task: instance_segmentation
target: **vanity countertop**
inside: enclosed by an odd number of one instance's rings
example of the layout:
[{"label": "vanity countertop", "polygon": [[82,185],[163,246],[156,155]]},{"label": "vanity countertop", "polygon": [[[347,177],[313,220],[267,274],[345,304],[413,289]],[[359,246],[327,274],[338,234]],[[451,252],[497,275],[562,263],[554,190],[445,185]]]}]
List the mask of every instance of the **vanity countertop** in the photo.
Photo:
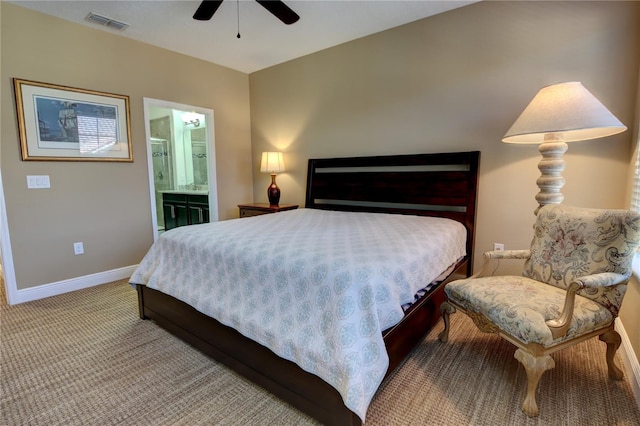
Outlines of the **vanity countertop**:
[{"label": "vanity countertop", "polygon": [[195,195],[208,195],[208,190],[161,190],[160,193],[167,194],[176,194]]}]

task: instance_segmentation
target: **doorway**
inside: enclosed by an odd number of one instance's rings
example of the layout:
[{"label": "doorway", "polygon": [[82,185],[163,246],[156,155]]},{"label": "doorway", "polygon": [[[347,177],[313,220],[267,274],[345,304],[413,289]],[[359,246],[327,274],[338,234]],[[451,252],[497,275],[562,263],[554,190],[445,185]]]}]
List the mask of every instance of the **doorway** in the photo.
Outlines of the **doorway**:
[{"label": "doorway", "polygon": [[6,299],[9,305],[11,305],[19,302],[18,297],[17,283],[15,273],[8,226],[6,208],[2,180],[2,175],[0,172],[0,260],[2,267],[2,276],[4,283],[4,290]]},{"label": "doorway", "polygon": [[175,227],[218,220],[214,127],[214,110],[148,98],[144,98],[144,108],[153,231],[155,241],[161,233]]}]

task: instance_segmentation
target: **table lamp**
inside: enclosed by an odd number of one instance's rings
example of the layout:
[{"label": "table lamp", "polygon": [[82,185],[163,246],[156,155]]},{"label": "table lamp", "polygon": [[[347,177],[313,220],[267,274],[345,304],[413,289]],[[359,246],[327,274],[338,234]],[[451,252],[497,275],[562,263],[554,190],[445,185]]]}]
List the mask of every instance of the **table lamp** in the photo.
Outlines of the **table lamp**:
[{"label": "table lamp", "polygon": [[271,183],[268,188],[267,192],[270,206],[277,207],[280,199],[280,190],[276,183],[276,174],[285,171],[284,161],[282,152],[263,152],[262,155],[260,172],[271,174]]},{"label": "table lamp", "polygon": [[565,82],[542,88],[503,137],[502,141],[507,143],[538,144],[542,158],[538,165],[541,175],[536,182],[540,191],[535,197],[539,204],[535,212],[536,216],[542,205],[562,203],[564,196],[559,192],[565,182],[561,175],[565,167],[563,156],[568,147],[566,142],[579,141],[604,137],[624,132],[627,128],[579,82]]}]

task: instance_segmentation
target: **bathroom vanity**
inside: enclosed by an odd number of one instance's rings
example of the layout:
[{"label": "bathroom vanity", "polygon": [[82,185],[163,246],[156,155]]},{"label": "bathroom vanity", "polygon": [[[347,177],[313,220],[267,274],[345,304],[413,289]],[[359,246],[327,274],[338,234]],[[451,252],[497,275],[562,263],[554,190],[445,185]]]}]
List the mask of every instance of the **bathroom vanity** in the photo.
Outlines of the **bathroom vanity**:
[{"label": "bathroom vanity", "polygon": [[162,192],[162,202],[164,217],[165,232],[166,231],[176,227],[209,222],[209,213],[208,192],[196,190],[167,190]]}]

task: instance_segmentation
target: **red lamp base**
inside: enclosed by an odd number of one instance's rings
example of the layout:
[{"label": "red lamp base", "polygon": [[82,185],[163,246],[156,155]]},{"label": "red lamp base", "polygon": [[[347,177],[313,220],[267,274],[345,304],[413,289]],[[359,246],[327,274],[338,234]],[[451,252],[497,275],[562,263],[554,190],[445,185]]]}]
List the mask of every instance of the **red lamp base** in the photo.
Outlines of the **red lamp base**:
[{"label": "red lamp base", "polygon": [[276,179],[276,174],[271,174],[272,179],[271,183],[268,188],[267,193],[269,202],[271,206],[278,206],[280,198],[281,193],[279,188],[276,184],[275,177]]}]

